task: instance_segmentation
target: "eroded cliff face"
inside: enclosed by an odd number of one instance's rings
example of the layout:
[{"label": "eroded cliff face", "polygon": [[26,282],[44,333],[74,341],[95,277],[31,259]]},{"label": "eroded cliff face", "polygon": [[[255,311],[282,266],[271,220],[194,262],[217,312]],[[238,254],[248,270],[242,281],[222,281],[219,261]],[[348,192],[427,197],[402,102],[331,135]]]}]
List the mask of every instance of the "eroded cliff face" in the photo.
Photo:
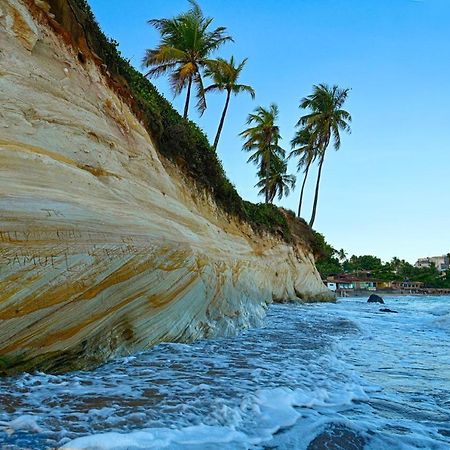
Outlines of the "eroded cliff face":
[{"label": "eroded cliff face", "polygon": [[224,215],[207,196],[197,194],[177,169],[161,159],[149,135],[127,106],[110,88],[106,77],[92,60],[80,62],[79,57],[60,35],[38,18],[39,14],[53,13],[43,0],[36,0],[32,8],[19,0],[0,0],[0,198],[0,372],[5,373],[28,369],[61,370],[91,367],[112,357],[147,348],[161,341],[190,341],[200,338],[233,334],[239,329],[259,324],[269,302],[297,299],[312,300],[331,300],[332,295],[323,285],[315,268],[312,255],[300,246],[291,246],[273,237],[256,235],[251,228]]}]

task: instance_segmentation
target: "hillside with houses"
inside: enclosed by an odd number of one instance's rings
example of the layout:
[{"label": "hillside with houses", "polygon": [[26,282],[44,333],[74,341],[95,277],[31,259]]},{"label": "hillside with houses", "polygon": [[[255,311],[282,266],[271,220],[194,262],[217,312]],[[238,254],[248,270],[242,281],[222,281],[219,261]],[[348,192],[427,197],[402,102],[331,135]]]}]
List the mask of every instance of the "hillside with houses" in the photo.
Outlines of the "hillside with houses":
[{"label": "hillside with houses", "polygon": [[434,256],[419,258],[414,265],[406,261],[395,257],[390,262],[383,262],[380,258],[371,255],[355,256],[348,257],[344,250],[336,250],[327,244],[325,244],[326,251],[317,265],[325,285],[339,296],[358,295],[364,295],[369,292],[380,291],[384,293],[401,294],[439,294],[443,295],[450,294],[450,252],[439,256]]}]

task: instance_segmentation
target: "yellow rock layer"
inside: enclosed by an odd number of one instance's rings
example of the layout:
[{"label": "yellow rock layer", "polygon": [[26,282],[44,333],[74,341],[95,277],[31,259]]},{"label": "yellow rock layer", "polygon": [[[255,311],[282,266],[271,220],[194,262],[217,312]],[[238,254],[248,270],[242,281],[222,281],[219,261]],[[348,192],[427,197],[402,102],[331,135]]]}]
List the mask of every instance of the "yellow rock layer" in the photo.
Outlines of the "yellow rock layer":
[{"label": "yellow rock layer", "polygon": [[[190,341],[201,338],[234,334],[237,330],[259,324],[269,302],[299,299],[329,300],[333,297],[322,284],[311,255],[300,247],[295,248],[271,237],[260,238],[247,226],[225,217],[206,196],[196,196],[176,168],[163,164],[150,136],[129,109],[108,86],[107,82],[94,63],[80,64],[72,51],[55,32],[37,22],[26,5],[19,0],[0,0],[0,214],[0,374],[29,369],[60,370],[91,367],[112,357],[147,348],[161,341]],[[44,10],[50,8],[40,0],[36,4]]]}]

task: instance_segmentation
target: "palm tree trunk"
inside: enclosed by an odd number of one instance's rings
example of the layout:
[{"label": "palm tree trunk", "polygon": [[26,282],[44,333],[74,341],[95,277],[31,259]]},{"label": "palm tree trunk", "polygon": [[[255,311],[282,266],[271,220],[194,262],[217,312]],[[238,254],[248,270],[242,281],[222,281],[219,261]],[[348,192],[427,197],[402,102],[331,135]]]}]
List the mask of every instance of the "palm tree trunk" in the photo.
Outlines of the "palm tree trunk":
[{"label": "palm tree trunk", "polygon": [[298,211],[298,216],[300,219],[301,215],[301,210],[303,199],[304,194],[304,190],[306,183],[311,162],[309,162],[306,169],[300,195]]},{"label": "palm tree trunk", "polygon": [[225,104],[219,124],[217,132],[215,138],[213,146],[214,150],[216,150],[224,123],[225,118],[229,104],[231,93],[230,89],[228,90]]},{"label": "palm tree trunk", "polygon": [[319,187],[320,183],[322,168],[324,161],[324,157],[325,155],[323,154],[320,161],[318,174],[315,191],[312,214],[311,219],[309,225],[312,229],[315,220],[317,207],[319,191]]},{"label": "palm tree trunk", "polygon": [[268,204],[269,202],[270,176],[270,152],[268,155],[268,159],[266,167],[266,177],[265,196],[265,203]]},{"label": "palm tree trunk", "polygon": [[187,93],[185,105],[184,110],[184,114],[183,116],[186,120],[188,116],[188,114],[189,105],[191,92],[192,81],[192,77],[189,78]]}]

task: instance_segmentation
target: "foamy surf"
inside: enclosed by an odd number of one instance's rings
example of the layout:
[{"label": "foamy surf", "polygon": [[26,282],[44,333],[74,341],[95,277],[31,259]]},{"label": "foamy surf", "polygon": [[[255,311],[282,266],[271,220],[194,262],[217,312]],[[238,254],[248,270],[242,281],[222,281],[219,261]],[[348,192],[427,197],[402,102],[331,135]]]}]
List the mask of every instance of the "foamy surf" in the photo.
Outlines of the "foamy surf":
[{"label": "foamy surf", "polygon": [[241,417],[251,411],[253,426],[251,434],[236,430],[235,426],[215,426],[201,425],[175,429],[164,428],[135,431],[126,434],[118,433],[106,433],[78,438],[62,446],[60,450],[127,450],[161,448],[201,448],[213,444],[217,445],[227,444],[236,448],[254,448],[258,445],[272,440],[274,435],[281,430],[292,427],[302,416],[297,407],[311,408],[315,407],[330,408],[341,408],[349,405],[355,400],[363,400],[369,398],[358,385],[352,393],[349,389],[345,393],[333,394],[323,389],[313,391],[308,393],[302,390],[293,390],[286,388],[280,388],[261,390],[256,393],[252,400],[248,399],[242,404],[237,415]]},{"label": "foamy surf", "polygon": [[385,300],[400,313],[396,315],[381,314],[377,305],[366,304],[365,299],[346,299],[334,305],[275,305],[271,308],[264,328],[251,330],[233,339],[221,339],[191,344],[163,344],[150,351],[114,361],[92,372],[77,372],[57,376],[40,373],[0,379],[0,448],[9,450],[38,449],[129,450],[161,448],[180,449],[341,449],[345,450],[374,449],[450,449],[450,369],[448,363],[450,348],[449,330],[435,322],[447,317],[449,298],[403,298]]}]

